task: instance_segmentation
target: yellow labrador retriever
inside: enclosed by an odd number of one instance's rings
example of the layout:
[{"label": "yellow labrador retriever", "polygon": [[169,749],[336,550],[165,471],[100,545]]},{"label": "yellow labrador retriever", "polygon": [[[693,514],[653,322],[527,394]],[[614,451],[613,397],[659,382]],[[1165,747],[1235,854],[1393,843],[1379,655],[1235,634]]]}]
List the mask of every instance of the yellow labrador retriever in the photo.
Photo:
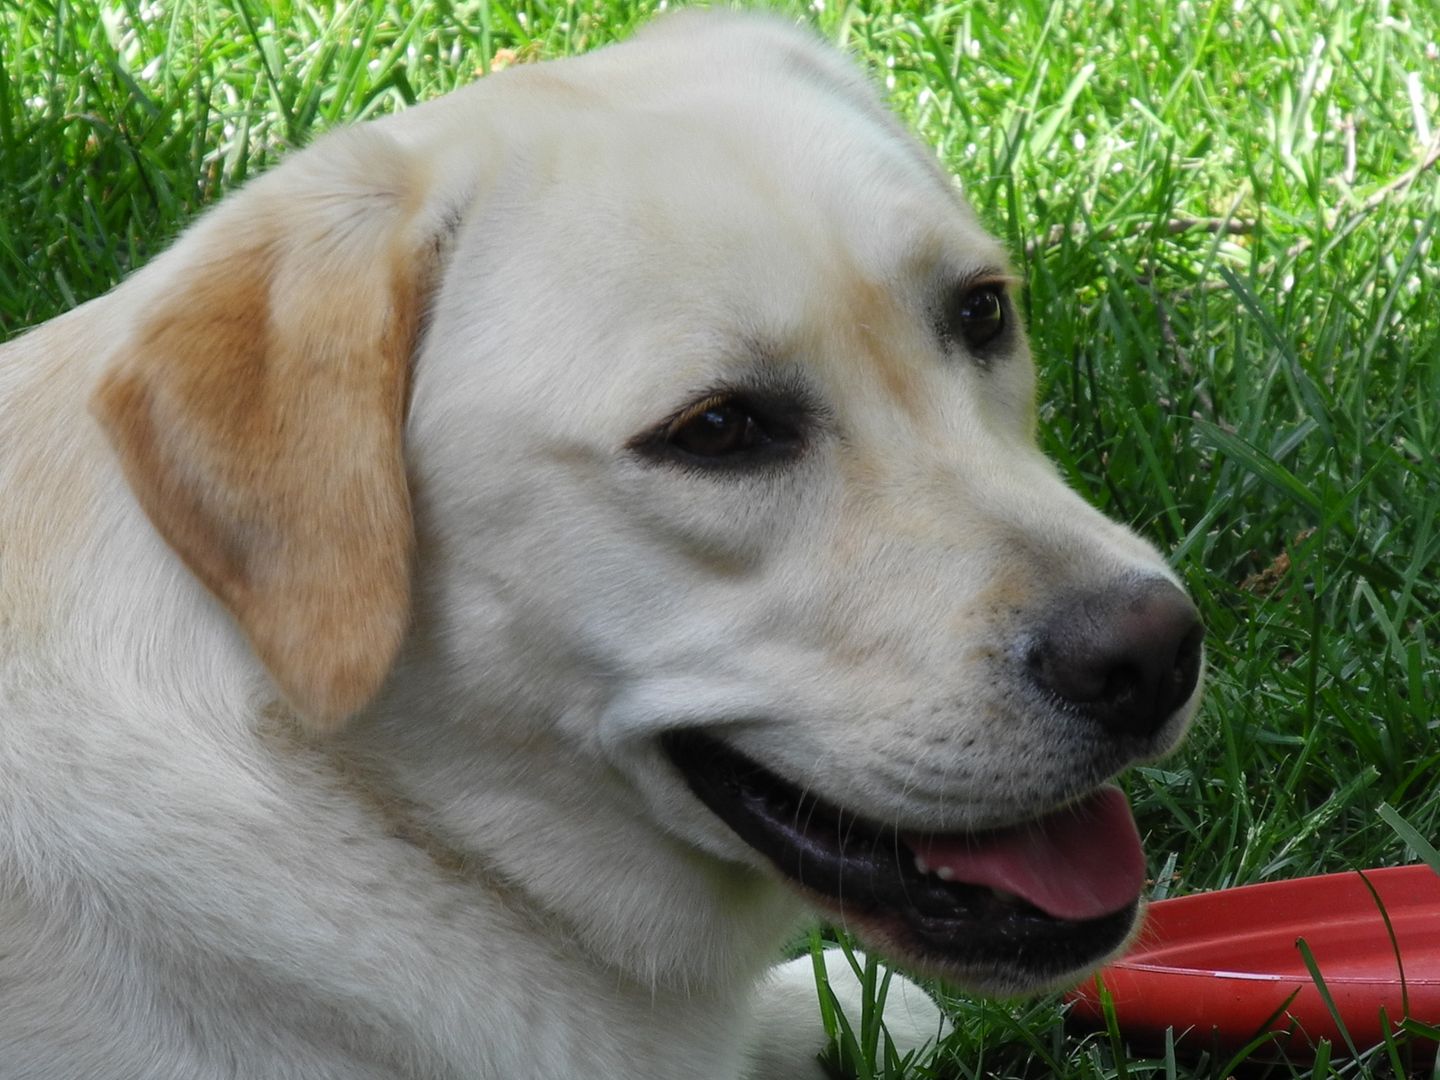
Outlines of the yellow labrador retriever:
[{"label": "yellow labrador retriever", "polygon": [[1174,747],[1194,707],[1202,655],[1197,614],[1154,549],[1068,491],[1035,446],[1034,378],[1005,260],[936,166],[843,59],[778,21],[683,15],[593,56],[513,70],[401,115],[330,135],[232,197],[120,288],[4,346],[0,367],[0,1072],[6,1079],[785,1078],[814,1065],[813,990],[765,971],[808,908],[828,913],[898,962],[981,990],[1018,991],[1071,978],[1121,946],[1133,926],[1145,867],[1128,806],[1107,777]]}]

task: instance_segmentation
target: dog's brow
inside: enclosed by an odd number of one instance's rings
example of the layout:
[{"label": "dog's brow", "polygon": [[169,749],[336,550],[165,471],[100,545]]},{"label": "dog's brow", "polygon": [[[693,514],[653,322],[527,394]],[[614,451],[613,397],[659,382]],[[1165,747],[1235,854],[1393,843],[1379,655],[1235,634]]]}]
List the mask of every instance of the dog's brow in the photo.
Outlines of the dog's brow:
[{"label": "dog's brow", "polygon": [[958,292],[986,284],[1000,285],[1012,289],[1022,287],[1023,279],[1005,268],[994,265],[987,265],[966,270],[947,279],[945,289],[949,292]]},{"label": "dog's brow", "polygon": [[802,404],[811,412],[822,412],[819,396],[802,368],[794,361],[792,351],[774,344],[750,341],[742,354],[745,358],[729,380],[737,388],[751,387],[754,391],[791,399]]}]

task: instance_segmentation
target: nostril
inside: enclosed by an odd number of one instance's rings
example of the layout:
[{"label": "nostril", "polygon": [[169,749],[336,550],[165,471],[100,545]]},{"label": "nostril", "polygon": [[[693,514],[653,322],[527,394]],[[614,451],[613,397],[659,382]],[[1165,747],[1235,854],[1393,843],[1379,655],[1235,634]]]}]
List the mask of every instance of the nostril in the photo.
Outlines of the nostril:
[{"label": "nostril", "polygon": [[1187,702],[1198,685],[1203,650],[1204,628],[1196,611],[1193,625],[1182,638],[1174,659],[1171,674],[1173,680],[1171,688],[1172,711]]},{"label": "nostril", "polygon": [[1122,659],[1105,672],[1104,688],[1095,700],[1110,702],[1117,702],[1125,700],[1134,695],[1144,684],[1144,674],[1138,666]]},{"label": "nostril", "polygon": [[1024,656],[1033,681],[1069,708],[1087,715],[1112,733],[1145,736],[1152,734],[1189,699],[1198,684],[1203,644],[1203,626],[1189,597],[1167,581],[1153,581],[1072,596],[1057,606]]},{"label": "nostril", "polygon": [[1136,677],[1134,670],[1124,663],[1111,664],[1094,662],[1058,635],[1046,637],[1031,647],[1027,657],[1027,665],[1032,674],[1041,684],[1068,703],[1085,704],[1114,699],[1124,695]]}]

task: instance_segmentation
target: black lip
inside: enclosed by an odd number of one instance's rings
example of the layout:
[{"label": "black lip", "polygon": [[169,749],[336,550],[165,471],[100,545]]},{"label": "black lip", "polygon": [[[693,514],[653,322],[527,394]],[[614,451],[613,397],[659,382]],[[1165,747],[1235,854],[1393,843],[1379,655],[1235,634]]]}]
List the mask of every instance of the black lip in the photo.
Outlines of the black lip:
[{"label": "black lip", "polygon": [[861,927],[876,927],[880,936],[920,966],[946,973],[999,970],[1039,982],[1083,968],[1121,945],[1135,922],[1138,902],[1110,915],[1083,921],[1060,920],[1024,902],[1001,898],[988,888],[937,879],[914,868],[914,856],[893,827],[869,821],[801,789],[713,737],[697,731],[675,731],[664,735],[661,745],[696,797],[806,895]]}]

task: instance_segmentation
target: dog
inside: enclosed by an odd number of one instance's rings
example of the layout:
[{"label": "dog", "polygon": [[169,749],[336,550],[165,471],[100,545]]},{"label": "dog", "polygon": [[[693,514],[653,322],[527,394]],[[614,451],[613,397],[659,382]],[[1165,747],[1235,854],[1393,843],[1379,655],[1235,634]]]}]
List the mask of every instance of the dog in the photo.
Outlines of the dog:
[{"label": "dog", "polygon": [[511,69],[406,112],[327,135],[225,200],[115,290],[10,342],[0,356],[0,1074],[9,1080],[288,1078],[798,1078],[821,1044],[811,980],[768,971],[811,912],[821,912],[903,967],[988,993],[1062,984],[1122,948],[1135,923],[1145,868],[1132,815],[1109,777],[1175,747],[1201,693],[1202,629],[1196,610],[1155,548],[1081,501],[1036,447],[1035,378],[1006,260],[930,153],[903,130],[848,60],[773,17],[682,13],[584,57]]}]

